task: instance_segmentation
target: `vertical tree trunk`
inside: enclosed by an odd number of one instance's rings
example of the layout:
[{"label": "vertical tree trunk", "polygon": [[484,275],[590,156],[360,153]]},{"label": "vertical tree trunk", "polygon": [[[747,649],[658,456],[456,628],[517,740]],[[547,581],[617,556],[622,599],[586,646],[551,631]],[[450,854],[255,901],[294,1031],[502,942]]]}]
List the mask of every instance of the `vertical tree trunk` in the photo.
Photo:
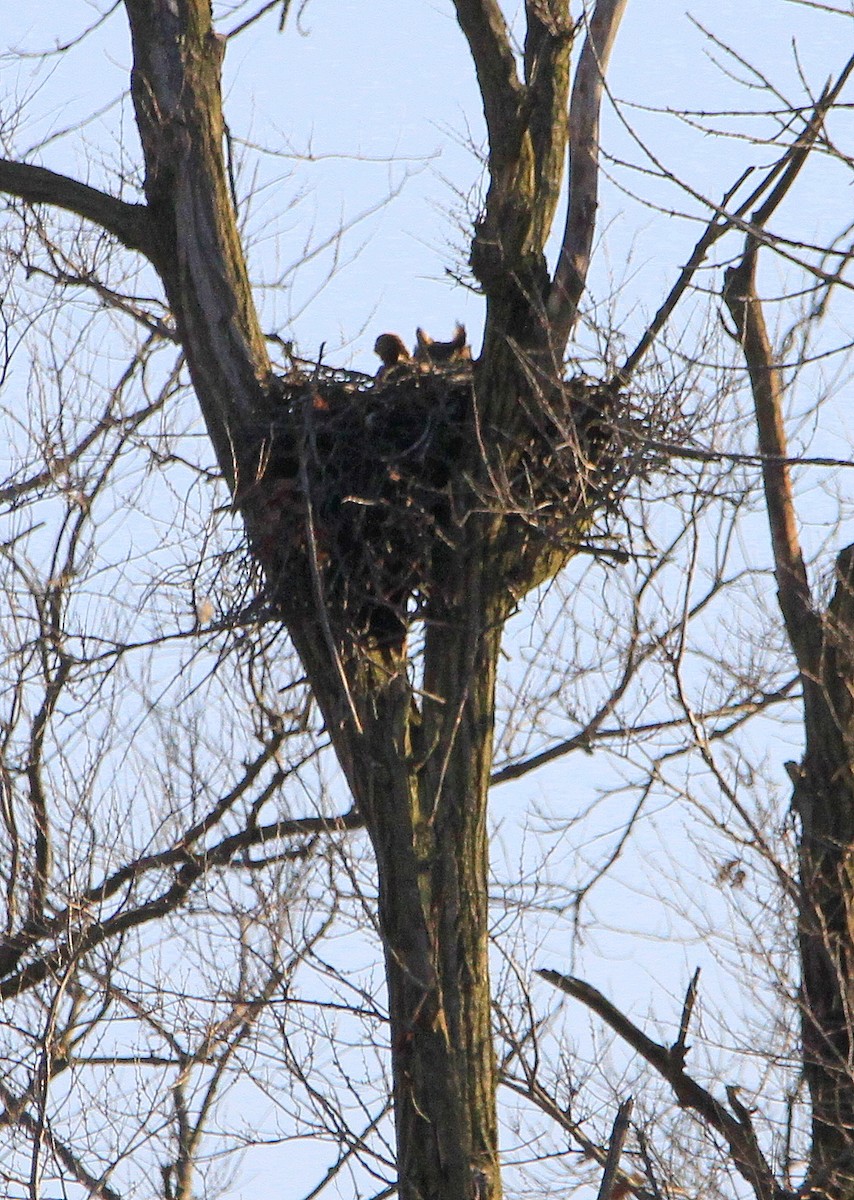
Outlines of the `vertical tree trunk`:
[{"label": "vertical tree trunk", "polygon": [[801,962],[801,1015],[803,1068],[812,1106],[812,1138],[806,1186],[836,1200],[854,1198],[854,546],[843,550],[838,558],[836,590],[826,612],[819,611],[812,597],[799,544],[782,410],[782,382],[772,352],[756,287],[757,240],[750,235],[741,264],[729,270],[723,295],[735,322],[750,376],[763,462],[763,475],[781,613],[801,676],[806,744],[802,764],[790,769],[794,777],[793,808],[799,820],[798,944]]},{"label": "vertical tree trunk", "polygon": [[801,1001],[804,1072],[812,1103],[812,1150],[809,1179],[835,1199],[846,1200],[854,1196],[854,704],[854,546],[838,555],[836,590],[823,620],[824,639],[816,678],[804,680],[806,748],[792,799],[801,824],[799,851],[801,899],[799,938],[802,967]]},{"label": "vertical tree trunk", "polygon": [[358,704],[365,733],[352,737],[355,792],[369,829],[377,859],[380,891],[379,911],[388,983],[400,1195],[407,1200],[497,1200],[501,1193],[497,1140],[496,1071],[492,1038],[489,970],[487,801],[492,759],[496,667],[506,610],[490,586],[487,543],[473,518],[462,545],[446,554],[440,571],[441,591],[428,605],[423,683],[417,701],[402,672],[389,679],[374,673],[374,692],[364,691]]},{"label": "vertical tree trunk", "polygon": [[[347,609],[346,590],[325,589],[312,529],[311,494],[299,445],[275,446],[273,380],[252,300],[222,159],[223,126],[219,82],[222,45],[212,31],[209,0],[126,0],[135,50],[132,91],[146,161],[146,197],[160,237],[154,258],[173,310],[217,457],[245,520],[250,546],[267,579],[269,601],[284,617],[375,850],[379,885],[379,919],[387,971],[400,1193],[404,1200],[499,1200],[500,1186],[489,982],[487,797],[492,757],[496,663],[510,599],[506,565],[513,559],[515,594],[527,591],[525,577],[542,568],[536,554],[517,546],[491,482],[538,433],[530,410],[562,374],[550,360],[546,312],[549,284],[543,250],[560,189],[572,29],[566,2],[546,11],[530,5],[524,86],[518,79],[509,35],[497,6],[461,0],[456,9],[474,55],[490,132],[490,192],[486,212],[476,231],[471,261],[488,297],[485,349],[475,371],[476,397],[460,459],[447,465],[457,523],[436,540],[434,560],[416,587],[426,598],[422,687],[402,645],[367,647]],[[267,473],[271,454],[300,462],[300,477]],[[294,403],[313,405],[310,387]]]}]

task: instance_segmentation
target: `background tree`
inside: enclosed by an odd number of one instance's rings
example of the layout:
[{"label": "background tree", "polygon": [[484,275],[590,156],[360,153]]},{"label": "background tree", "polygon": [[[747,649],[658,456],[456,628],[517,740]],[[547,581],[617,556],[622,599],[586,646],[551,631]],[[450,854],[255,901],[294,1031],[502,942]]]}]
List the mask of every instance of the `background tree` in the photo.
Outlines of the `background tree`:
[{"label": "background tree", "polygon": [[[728,186],[669,296],[634,348],[617,348],[608,329],[596,381],[572,368],[571,341],[594,247],[604,75],[625,4],[526,3],[520,41],[496,3],[456,3],[485,112],[487,192],[470,234],[470,272],[486,303],[483,344],[472,371],[403,372],[382,382],[298,361],[274,370],[256,311],[229,178],[220,82],[223,45],[206,2],[125,2],[133,55],[131,94],[143,161],[142,191],[131,202],[11,155],[0,163],[0,183],[16,216],[9,253],[38,291],[49,349],[30,385],[55,395],[28,416],[28,456],[4,489],[14,516],[8,540],[11,696],[6,732],[7,924],[0,985],[30,1043],[5,1086],[6,1122],[25,1139],[15,1182],[37,1196],[48,1160],[92,1194],[117,1195],[110,1177],[150,1138],[164,1195],[191,1196],[205,1128],[228,1081],[307,1096],[321,1132],[340,1143],[327,1183],[357,1159],[408,1196],[499,1196],[496,1063],[489,1005],[488,785],[627,732],[620,706],[672,676],[680,714],[630,722],[660,740],[634,810],[639,814],[670,757],[694,748],[790,905],[802,961],[802,1036],[796,1056],[809,1087],[813,1135],[806,1141],[794,1116],[783,1152],[766,1143],[747,1104],[685,1073],[686,1040],[697,991],[689,989],[672,1047],[656,1044],[590,986],[551,970],[546,978],[587,1003],[651,1064],[724,1149],[719,1169],[734,1168],[760,1198],[813,1187],[850,1195],[847,862],[846,556],[827,616],[810,597],[795,530],[781,413],[781,383],[754,288],[757,247],[764,243],[814,273],[816,307],[791,333],[801,364],[809,358],[799,330],[814,328],[847,262],[846,246],[769,234],[769,222],[815,144],[846,168],[826,128],[851,66],[812,104],[775,103],[772,165]],[[731,526],[718,504],[750,505],[733,466],[762,465],[784,621],[795,653],[807,717],[807,753],[796,779],[798,876],[711,750],[719,738],[734,746],[743,720],[793,693],[778,665],[722,666],[713,701],[696,711],[686,661],[688,632],[731,582]],[[611,543],[587,571],[621,563],[628,609],[604,614],[593,645],[614,647],[616,673],[572,737],[530,754],[507,725],[511,761],[493,771],[496,682],[503,630],[525,595],[594,544],[594,521]],[[725,234],[747,235],[747,251],[724,291],[756,399],[761,457],[736,460],[706,435],[731,398],[715,374],[710,405],[688,401],[703,364],[700,348],[667,385],[668,357],[646,365],[672,314]],[[317,946],[359,908],[377,928],[384,957],[396,1148],[382,1144],[388,1101],[377,1075],[323,1044],[325,1016],[303,1026],[294,1052],[290,990],[298,971],[327,979],[323,1008],[369,1023],[384,1019],[375,989],[353,993],[344,965]],[[606,1148],[541,1079],[541,1020],[503,988],[501,1073],[597,1164]],[[124,1060],[170,1082],[136,1092],[136,1112],[60,1138],[48,1114],[85,1064],[88,1079]],[[50,299],[80,285],[93,294],[92,337],[116,312],[132,331],[120,372],[93,420],[94,364],[69,365],[81,332]],[[108,562],[96,548],[107,511],[159,511],[165,493],[185,494],[174,549],[154,541]],[[634,1138],[642,1174],[616,1167],[629,1109],[621,1106],[607,1184],[653,1196],[669,1185],[637,1111]],[[648,478],[666,470],[691,519],[663,536],[652,531]],[[674,561],[717,521],[717,558],[699,599]],[[205,468],[174,402],[186,365],[217,465]],[[151,572],[132,613],[89,599],[89,579],[124,588],[137,552]],[[320,754],[328,737],[354,801],[352,811],[335,810]],[[346,831],[364,823],[374,852],[377,882],[346,852]],[[568,215],[551,272],[545,259],[569,150]],[[535,728],[536,706],[574,684],[563,663],[555,690],[544,667],[521,727]],[[45,224],[46,203],[102,231],[91,243]],[[129,778],[136,762],[159,762],[145,814]],[[195,594],[195,620],[166,622],[170,591]],[[31,311],[9,290],[9,359]],[[109,1018],[122,1009],[142,1040],[124,1056]],[[649,619],[647,600],[675,576],[680,603]],[[167,674],[134,665],[149,646],[175,657]],[[273,1049],[290,1082],[268,1082],[255,1057]],[[326,1053],[360,1120],[328,1092]],[[313,811],[294,815],[280,797],[302,787]],[[227,505],[207,499],[218,476],[231,492]],[[163,927],[176,939],[152,972]],[[138,276],[116,244],[154,269]],[[577,625],[576,680],[583,677],[583,638]],[[807,1157],[807,1171],[793,1183],[795,1151]],[[301,664],[282,651],[282,622]],[[175,948],[202,939],[202,954]],[[730,855],[726,878],[744,870]]]}]

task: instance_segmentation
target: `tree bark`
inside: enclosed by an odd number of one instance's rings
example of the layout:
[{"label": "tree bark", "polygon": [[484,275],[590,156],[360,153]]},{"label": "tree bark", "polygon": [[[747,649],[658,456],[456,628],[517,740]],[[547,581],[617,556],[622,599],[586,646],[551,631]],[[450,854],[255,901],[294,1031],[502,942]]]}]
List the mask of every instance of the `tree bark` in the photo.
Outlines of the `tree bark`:
[{"label": "tree bark", "polygon": [[820,1189],[835,1200],[849,1200],[854,1194],[854,545],[838,554],[835,591],[826,612],[817,611],[810,589],[799,543],[782,410],[783,385],[772,352],[756,287],[757,242],[751,234],[742,261],[728,272],[724,294],[745,354],[753,393],[780,608],[801,676],[806,742],[802,763],[791,770],[796,780],[791,804],[799,820],[799,908],[798,941],[801,964],[801,1019],[803,1068],[812,1106],[812,1142],[805,1190]]},{"label": "tree bark", "polygon": [[213,32],[209,0],[125,0],[132,33],[133,62],[131,89],[145,163],[145,195],[157,241],[154,261],[172,308],[200,406],[222,471],[232,488],[246,484],[252,456],[241,462],[243,448],[250,448],[258,404],[271,379],[270,362],[254,305],[223,160],[224,128],[220,85],[224,42]]},{"label": "tree bark", "polygon": [[379,884],[379,918],[387,970],[400,1194],[408,1200],[484,1200],[500,1195],[488,962],[486,801],[492,754],[495,671],[504,612],[485,583],[473,521],[445,565],[449,572],[429,619],[423,702],[413,693],[402,648],[390,646],[369,654],[353,640],[331,596],[319,594],[310,551],[298,565],[282,542],[275,502],[255,471],[270,376],[268,360],[252,303],[222,160],[222,122],[219,91],[220,46],[211,28],[208,0],[127,1],[134,46],[133,96],[146,160],[146,198],[160,237],[155,260],[174,311],[195,387],[220,464],[242,506],[253,551],[261,563],[299,651],[376,853]]},{"label": "tree bark", "polygon": [[809,1181],[844,1200],[854,1196],[854,704],[854,546],[849,546],[838,555],[835,592],[822,622],[822,645],[814,676],[804,679],[806,746],[792,800],[801,824],[799,849],[801,904],[799,939],[802,970],[801,997],[804,1071],[812,1102],[812,1149]]}]

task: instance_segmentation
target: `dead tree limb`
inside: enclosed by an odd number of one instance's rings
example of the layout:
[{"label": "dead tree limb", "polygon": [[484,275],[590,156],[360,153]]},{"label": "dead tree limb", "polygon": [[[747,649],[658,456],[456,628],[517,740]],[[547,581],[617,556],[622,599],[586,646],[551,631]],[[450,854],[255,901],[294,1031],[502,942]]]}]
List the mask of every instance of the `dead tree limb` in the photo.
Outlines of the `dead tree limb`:
[{"label": "dead tree limb", "polygon": [[750,1121],[732,1115],[724,1105],[685,1071],[680,1055],[650,1038],[599,991],[582,980],[564,975],[554,970],[540,970],[536,973],[551,984],[585,1005],[609,1025],[625,1042],[648,1062],[670,1086],[681,1108],[695,1112],[706,1126],[718,1132],[726,1141],[734,1165],[753,1190],[757,1200],[789,1200],[789,1193],[777,1182],[761,1149]]},{"label": "dead tree limb", "polygon": [[47,204],[77,215],[110,232],[128,249],[139,251],[152,260],[156,257],[154,232],[147,205],[124,202],[97,189],[66,176],[36,165],[0,159],[0,191],[32,204]]},{"label": "dead tree limb", "polygon": [[598,1193],[597,1200],[612,1200],[618,1177],[619,1164],[628,1130],[633,1106],[633,1099],[629,1096],[619,1107],[612,1128],[604,1170]]}]

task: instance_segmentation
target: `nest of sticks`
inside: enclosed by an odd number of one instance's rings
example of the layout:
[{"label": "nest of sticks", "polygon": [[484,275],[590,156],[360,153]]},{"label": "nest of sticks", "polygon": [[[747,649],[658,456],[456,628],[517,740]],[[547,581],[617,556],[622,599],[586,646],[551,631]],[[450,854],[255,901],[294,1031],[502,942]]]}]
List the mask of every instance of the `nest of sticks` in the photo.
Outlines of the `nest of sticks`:
[{"label": "nest of sticks", "polygon": [[475,406],[472,363],[463,361],[424,369],[398,367],[377,378],[320,368],[280,379],[260,423],[251,485],[238,490],[237,502],[245,514],[254,556],[264,565],[272,607],[286,609],[310,585],[313,603],[322,602],[332,626],[358,640],[397,639],[441,583],[441,549],[456,545],[465,522],[474,511],[501,517],[518,577],[507,582],[521,594],[530,585],[534,560],[566,557],[604,498],[600,483],[615,460],[610,417],[616,397],[613,390],[587,380],[568,381],[545,404],[540,396],[512,440],[498,430],[482,427]]}]

